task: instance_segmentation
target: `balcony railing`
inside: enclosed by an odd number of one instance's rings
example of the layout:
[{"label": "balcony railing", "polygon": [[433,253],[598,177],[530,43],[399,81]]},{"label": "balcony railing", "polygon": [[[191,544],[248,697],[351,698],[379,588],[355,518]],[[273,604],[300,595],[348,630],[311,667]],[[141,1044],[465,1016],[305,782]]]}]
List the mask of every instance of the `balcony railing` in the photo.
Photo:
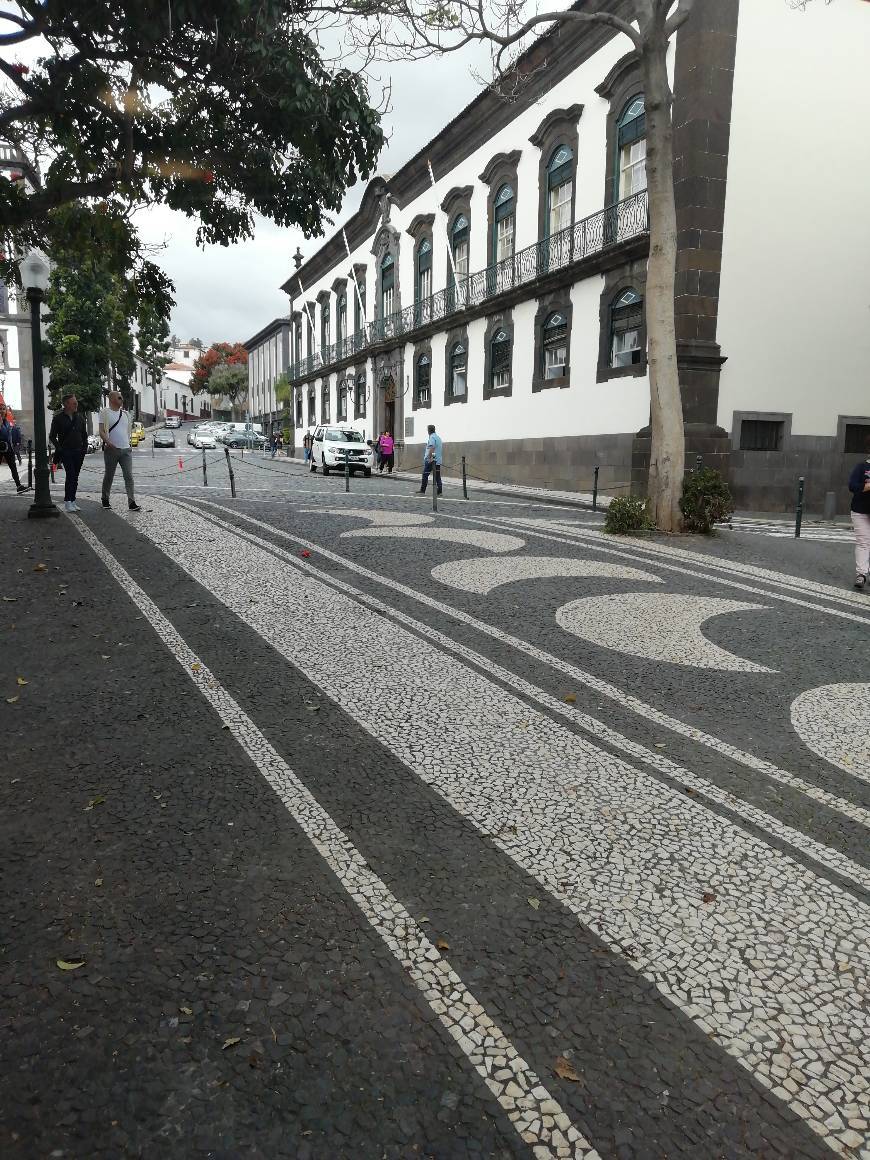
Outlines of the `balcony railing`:
[{"label": "balcony railing", "polygon": [[620,243],[647,233],[649,229],[647,190],[643,190],[578,222],[573,225],[518,252],[511,257],[458,280],[456,284],[385,318],[373,321],[354,333],[289,367],[289,379],[295,380],[347,359],[372,346],[409,335],[423,327],[470,308],[478,307],[487,301]]}]

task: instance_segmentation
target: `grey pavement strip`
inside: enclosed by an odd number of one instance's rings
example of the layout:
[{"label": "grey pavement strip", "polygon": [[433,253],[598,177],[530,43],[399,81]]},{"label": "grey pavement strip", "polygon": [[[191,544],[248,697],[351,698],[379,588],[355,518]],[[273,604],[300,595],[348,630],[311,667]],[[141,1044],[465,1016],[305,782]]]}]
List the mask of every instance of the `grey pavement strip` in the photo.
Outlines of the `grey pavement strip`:
[{"label": "grey pavement strip", "polygon": [[[340,666],[321,644],[339,624],[353,624],[362,641],[381,638],[383,617],[265,551],[181,506],[166,503],[137,525],[161,550],[297,667],[377,740],[623,957],[631,947],[630,964],[839,1152],[870,1142],[848,1122],[860,1123],[870,1069],[870,1016],[860,993],[870,966],[870,952],[861,932],[870,925],[870,908],[730,821],[573,733],[420,637],[394,626],[387,650],[345,649]],[[431,761],[431,738],[451,760]],[[218,550],[204,558],[200,543],[210,535]]]},{"label": "grey pavement strip", "polygon": [[[263,538],[234,527],[233,533],[281,558],[295,568],[310,573],[319,580],[404,625],[419,636],[423,629],[426,639],[453,653],[527,697],[603,742],[654,769],[682,787],[695,791],[734,817],[738,817],[777,839],[800,855],[835,873],[847,882],[870,891],[870,870],[756,807],[737,798],[732,794],[669,758],[632,741],[594,717],[564,703],[543,690],[499,665],[491,659],[450,638],[428,625],[422,626],[420,622],[373,596],[336,577],[322,573],[319,569]],[[219,527],[224,527],[215,517],[181,503],[185,510],[204,515]]]},{"label": "grey pavement strip", "polygon": [[[524,580],[560,577],[580,577],[613,578],[658,584],[664,583],[660,577],[639,569],[597,561],[526,555],[517,557],[483,558],[448,561],[432,567],[431,576],[442,584],[479,595],[486,595],[499,586]],[[380,512],[380,516],[388,518],[390,513]]]},{"label": "grey pavement strip", "polygon": [[71,521],[150,624],[158,636],[240,745],[408,975],[500,1105],[524,1142],[532,1146],[536,1158],[575,1157],[600,1160],[599,1155],[574,1127],[565,1112],[406,909],[368,865],[362,855],[294,773],[246,713],[197,656],[146,593],[83,522],[75,518]]},{"label": "grey pavement strip", "polygon": [[265,530],[272,537],[279,537],[316,552],[365,578],[460,622],[501,643],[505,644],[610,699],[647,720],[709,748],[724,756],[789,787],[870,828],[870,810],[812,784],[786,770],[667,714],[630,693],[568,662],[463,611],[364,567],[314,542],[292,534],[224,505],[199,500],[204,505]]}]

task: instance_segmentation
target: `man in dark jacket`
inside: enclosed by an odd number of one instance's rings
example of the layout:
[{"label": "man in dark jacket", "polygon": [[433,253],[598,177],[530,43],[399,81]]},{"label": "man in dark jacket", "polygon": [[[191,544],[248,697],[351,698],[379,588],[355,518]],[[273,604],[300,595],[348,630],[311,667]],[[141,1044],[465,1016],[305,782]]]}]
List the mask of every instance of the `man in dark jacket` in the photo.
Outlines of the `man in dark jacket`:
[{"label": "man in dark jacket", "polygon": [[856,566],[856,575],[854,587],[859,590],[865,590],[870,572],[870,456],[853,468],[849,480],[849,489],[852,493],[851,516],[856,542],[855,552]]},{"label": "man in dark jacket", "polygon": [[62,410],[55,414],[52,421],[48,440],[55,446],[55,462],[59,459],[63,466],[65,478],[64,510],[76,512],[81,511],[76,502],[76,493],[79,475],[87,449],[87,432],[84,419],[78,412],[78,405],[76,395],[72,393],[62,396]]}]

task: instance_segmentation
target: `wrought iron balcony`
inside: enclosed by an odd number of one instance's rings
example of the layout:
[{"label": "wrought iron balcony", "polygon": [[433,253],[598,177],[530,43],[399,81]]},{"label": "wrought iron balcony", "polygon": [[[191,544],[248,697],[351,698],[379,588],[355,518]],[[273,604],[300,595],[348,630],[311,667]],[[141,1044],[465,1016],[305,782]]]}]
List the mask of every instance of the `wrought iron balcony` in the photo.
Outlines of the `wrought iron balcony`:
[{"label": "wrought iron balcony", "polygon": [[391,340],[409,337],[417,330],[483,304],[488,300],[527,284],[599,252],[648,232],[649,224],[647,191],[643,190],[552,235],[483,270],[458,279],[456,284],[384,318],[376,320],[343,339],[291,365],[288,373],[291,380],[302,378],[350,358],[362,351]]}]

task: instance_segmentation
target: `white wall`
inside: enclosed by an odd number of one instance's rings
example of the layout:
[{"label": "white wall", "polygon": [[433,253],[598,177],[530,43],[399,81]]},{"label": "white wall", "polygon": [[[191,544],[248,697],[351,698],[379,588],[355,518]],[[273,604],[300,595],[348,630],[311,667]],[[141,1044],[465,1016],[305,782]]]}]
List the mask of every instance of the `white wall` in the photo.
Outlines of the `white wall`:
[{"label": "white wall", "polygon": [[816,0],[803,12],[791,10],[783,0],[744,0],[740,7],[726,207],[718,338],[727,359],[721,375],[719,422],[730,431],[734,409],[793,412],[793,434],[835,435],[838,414],[870,415],[870,211],[870,153],[865,122],[870,99],[870,5],[844,0],[828,5]]}]

